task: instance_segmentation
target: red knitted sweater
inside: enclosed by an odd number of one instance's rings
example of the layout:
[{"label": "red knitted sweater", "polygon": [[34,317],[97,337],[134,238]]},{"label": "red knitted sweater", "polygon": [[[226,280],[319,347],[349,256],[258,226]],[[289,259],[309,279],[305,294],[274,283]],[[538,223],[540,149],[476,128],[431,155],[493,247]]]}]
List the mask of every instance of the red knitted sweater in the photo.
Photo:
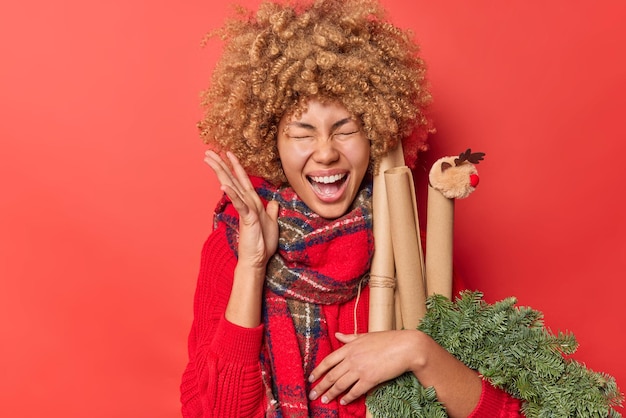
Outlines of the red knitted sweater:
[{"label": "red knitted sweater", "polygon": [[[199,276],[194,301],[194,318],[188,342],[189,361],[182,378],[181,391],[182,412],[184,418],[238,418],[264,417],[267,404],[265,389],[262,379],[259,358],[262,346],[263,326],[244,329],[225,320],[224,314],[232,286],[236,258],[228,244],[223,225],[210,234],[203,248]],[[520,402],[483,381],[483,390],[481,398],[471,417],[521,417]],[[355,330],[355,299],[341,306],[333,305],[324,307],[333,346],[341,345],[333,336],[336,331],[351,333]],[[361,294],[356,311],[356,328],[359,333],[367,331],[369,293],[367,287]],[[364,398],[357,401],[359,405],[357,417],[365,417]]]}]

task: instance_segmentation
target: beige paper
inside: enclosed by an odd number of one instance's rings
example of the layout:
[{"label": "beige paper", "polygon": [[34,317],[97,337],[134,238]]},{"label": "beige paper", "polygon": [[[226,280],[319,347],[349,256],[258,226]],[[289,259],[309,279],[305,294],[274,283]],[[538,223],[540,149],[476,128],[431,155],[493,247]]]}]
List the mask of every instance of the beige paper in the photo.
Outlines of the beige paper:
[{"label": "beige paper", "polygon": [[394,312],[395,316],[394,321],[394,329],[399,330],[404,329],[403,325],[402,314],[400,307],[400,297],[398,291],[396,291],[394,295]]},{"label": "beige paper", "polygon": [[399,299],[403,328],[408,329],[415,329],[423,317],[426,311],[425,304],[426,292],[424,282],[419,229],[417,215],[414,185],[411,171],[408,167],[404,166],[390,169],[385,171],[385,176],[388,200],[394,260],[396,266],[397,288]]},{"label": "beige paper", "polygon": [[[384,175],[385,170],[405,164],[401,142],[396,149],[391,151],[381,162],[378,173],[373,180],[373,196],[372,200],[373,214],[373,231],[375,243],[375,250],[372,260],[370,271],[370,303],[368,328],[370,332],[394,329],[395,315],[395,269],[389,222],[389,213]],[[366,418],[372,418],[371,412],[367,409]]]},{"label": "beige paper", "polygon": [[453,237],[454,215],[454,200],[444,197],[442,193],[429,186],[428,194],[427,217],[426,246],[426,279],[428,296],[439,294],[451,299],[452,293],[453,265]]},{"label": "beige paper", "polygon": [[391,237],[391,230],[389,224],[389,210],[387,202],[387,193],[383,171],[404,164],[404,160],[401,143],[397,148],[389,153],[381,162],[378,174],[373,178],[373,231],[375,243],[375,250],[372,260],[370,271],[370,290],[369,331],[381,331],[394,329],[394,303],[395,281],[395,270]]}]

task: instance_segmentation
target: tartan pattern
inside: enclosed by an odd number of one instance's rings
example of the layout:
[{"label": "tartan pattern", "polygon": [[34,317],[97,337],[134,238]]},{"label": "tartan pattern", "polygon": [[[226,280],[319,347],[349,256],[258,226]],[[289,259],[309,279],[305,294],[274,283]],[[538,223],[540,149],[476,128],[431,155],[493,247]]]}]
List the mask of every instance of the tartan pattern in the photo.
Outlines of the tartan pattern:
[{"label": "tartan pattern", "polygon": [[[275,199],[279,204],[279,237],[278,250],[268,263],[264,298],[263,317],[265,328],[264,346],[260,358],[264,379],[269,395],[268,417],[338,417],[342,408],[336,400],[324,406],[319,400],[309,402],[307,395],[311,388],[307,378],[314,368],[332,349],[322,305],[342,304],[354,298],[359,290],[367,281],[373,246],[371,203],[371,184],[367,183],[360,191],[349,212],[341,218],[330,220],[321,217],[309,209],[289,187],[277,188],[261,179],[251,178],[257,192],[264,202]],[[224,222],[228,227],[227,239],[231,248],[236,254],[238,238],[238,216],[225,196],[216,209],[215,223]]]}]

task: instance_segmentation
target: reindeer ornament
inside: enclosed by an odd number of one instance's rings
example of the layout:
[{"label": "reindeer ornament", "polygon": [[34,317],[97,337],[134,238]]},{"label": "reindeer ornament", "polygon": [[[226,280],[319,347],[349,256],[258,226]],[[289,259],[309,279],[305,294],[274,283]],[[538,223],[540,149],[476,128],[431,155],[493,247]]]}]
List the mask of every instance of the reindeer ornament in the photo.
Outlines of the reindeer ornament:
[{"label": "reindeer ornament", "polygon": [[440,192],[448,199],[465,198],[474,191],[479,182],[479,177],[475,165],[484,159],[485,153],[480,152],[472,153],[470,148],[456,157],[445,157],[441,158],[434,163],[429,174],[429,185]]}]

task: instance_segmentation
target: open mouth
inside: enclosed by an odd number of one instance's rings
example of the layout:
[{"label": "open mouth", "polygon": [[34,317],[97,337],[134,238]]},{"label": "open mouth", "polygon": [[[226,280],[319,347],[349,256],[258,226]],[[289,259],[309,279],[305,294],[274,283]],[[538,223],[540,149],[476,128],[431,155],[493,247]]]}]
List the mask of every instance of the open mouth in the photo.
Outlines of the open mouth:
[{"label": "open mouth", "polygon": [[317,195],[323,198],[331,198],[337,196],[337,194],[341,192],[348,177],[348,173],[340,173],[342,174],[337,174],[325,176],[308,176],[307,178],[313,189]]}]

